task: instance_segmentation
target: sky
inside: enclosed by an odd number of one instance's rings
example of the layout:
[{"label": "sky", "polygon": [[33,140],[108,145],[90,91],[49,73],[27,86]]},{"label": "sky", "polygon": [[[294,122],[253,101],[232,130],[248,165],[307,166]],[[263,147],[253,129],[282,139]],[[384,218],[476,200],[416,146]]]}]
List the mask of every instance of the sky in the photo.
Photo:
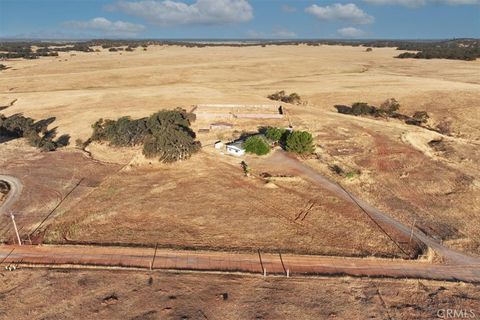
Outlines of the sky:
[{"label": "sky", "polygon": [[123,0],[0,0],[0,38],[82,39],[95,38],[198,39],[371,39],[423,39],[480,38],[480,0],[320,0]]}]

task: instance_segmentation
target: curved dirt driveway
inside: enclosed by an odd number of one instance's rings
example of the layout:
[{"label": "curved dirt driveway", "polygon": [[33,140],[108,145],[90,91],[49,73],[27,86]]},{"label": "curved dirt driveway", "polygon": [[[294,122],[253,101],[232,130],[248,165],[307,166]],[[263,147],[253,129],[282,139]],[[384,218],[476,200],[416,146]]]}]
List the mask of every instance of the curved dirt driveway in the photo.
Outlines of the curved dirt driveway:
[{"label": "curved dirt driveway", "polygon": [[10,190],[0,207],[0,215],[3,214],[9,214],[8,210],[9,210],[12,205],[18,200],[23,189],[23,186],[20,180],[12,176],[4,175],[0,175],[0,181],[4,181],[9,184],[10,188]]}]

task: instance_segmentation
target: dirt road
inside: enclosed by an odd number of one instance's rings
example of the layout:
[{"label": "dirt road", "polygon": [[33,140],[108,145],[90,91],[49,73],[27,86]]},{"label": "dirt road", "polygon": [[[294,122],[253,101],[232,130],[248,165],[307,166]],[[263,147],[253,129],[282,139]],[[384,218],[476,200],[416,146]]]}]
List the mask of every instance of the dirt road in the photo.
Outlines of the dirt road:
[{"label": "dirt road", "polygon": [[443,265],[417,261],[377,259],[346,258],[319,256],[267,254],[196,251],[185,251],[160,249],[155,252],[154,248],[63,246],[0,246],[0,261],[6,264],[26,263],[31,264],[60,265],[89,265],[109,267],[123,267],[146,268],[170,270],[182,270],[256,273],[261,274],[265,269],[267,274],[281,274],[286,275],[287,271],[291,275],[342,275],[405,278],[415,278],[445,280],[458,280],[468,282],[480,282],[480,265]]},{"label": "dirt road", "polygon": [[10,190],[6,197],[5,201],[3,203],[0,207],[0,215],[5,214],[9,214],[8,210],[10,209],[13,204],[17,201],[22,191],[23,187],[23,186],[20,180],[14,177],[6,175],[1,175],[0,173],[0,181],[4,181],[8,183],[10,187]]}]

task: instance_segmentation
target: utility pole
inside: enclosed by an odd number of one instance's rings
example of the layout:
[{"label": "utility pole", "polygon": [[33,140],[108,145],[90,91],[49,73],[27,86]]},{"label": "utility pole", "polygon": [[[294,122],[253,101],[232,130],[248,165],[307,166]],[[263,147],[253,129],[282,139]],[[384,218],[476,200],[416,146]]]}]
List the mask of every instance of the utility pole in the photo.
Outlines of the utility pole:
[{"label": "utility pole", "polygon": [[13,213],[14,212],[10,212],[10,214],[13,224],[16,235],[18,242],[18,243],[21,247],[22,244],[19,234],[15,220]]}]

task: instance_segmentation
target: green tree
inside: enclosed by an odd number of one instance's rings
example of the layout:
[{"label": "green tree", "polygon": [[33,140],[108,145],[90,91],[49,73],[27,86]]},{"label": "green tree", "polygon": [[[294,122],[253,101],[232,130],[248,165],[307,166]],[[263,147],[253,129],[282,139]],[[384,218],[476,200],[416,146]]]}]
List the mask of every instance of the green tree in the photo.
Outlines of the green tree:
[{"label": "green tree", "polygon": [[286,140],[286,151],[293,152],[299,154],[308,154],[313,152],[315,148],[313,142],[313,137],[309,132],[305,131],[294,131],[290,133]]},{"label": "green tree", "polygon": [[257,155],[265,155],[269,153],[270,151],[270,147],[266,140],[262,137],[257,135],[255,136],[250,137],[244,142],[243,147],[244,147],[246,152],[251,153],[253,153]]},{"label": "green tree", "polygon": [[265,132],[265,136],[269,139],[276,142],[280,141],[284,136],[287,130],[285,129],[274,127],[268,127]]}]

